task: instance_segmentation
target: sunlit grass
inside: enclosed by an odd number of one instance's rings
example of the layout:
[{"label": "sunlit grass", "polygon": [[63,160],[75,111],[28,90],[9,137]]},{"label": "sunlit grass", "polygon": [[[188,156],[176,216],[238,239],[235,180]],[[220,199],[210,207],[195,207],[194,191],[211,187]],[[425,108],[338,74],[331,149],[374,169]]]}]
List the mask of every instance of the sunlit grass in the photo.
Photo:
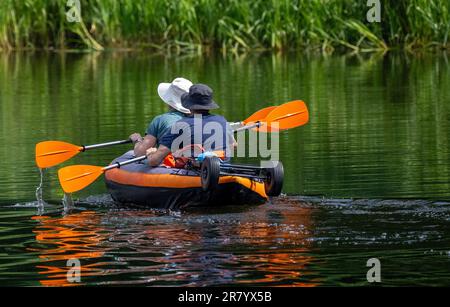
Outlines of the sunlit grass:
[{"label": "sunlit grass", "polygon": [[207,52],[211,50],[237,53],[259,50],[316,49],[330,52],[338,48],[349,49],[356,51],[368,51],[393,48],[404,48],[412,50],[418,48],[447,48],[450,28],[450,5],[448,0],[436,0],[382,1],[381,23],[369,23],[366,19],[367,8],[366,1],[320,0],[159,0],[81,0],[82,23],[68,23],[65,15],[69,8],[64,0],[37,0],[29,1],[1,0],[0,5],[0,49],[23,48],[87,48],[101,49],[100,45],[110,47],[152,48],[166,52]]}]

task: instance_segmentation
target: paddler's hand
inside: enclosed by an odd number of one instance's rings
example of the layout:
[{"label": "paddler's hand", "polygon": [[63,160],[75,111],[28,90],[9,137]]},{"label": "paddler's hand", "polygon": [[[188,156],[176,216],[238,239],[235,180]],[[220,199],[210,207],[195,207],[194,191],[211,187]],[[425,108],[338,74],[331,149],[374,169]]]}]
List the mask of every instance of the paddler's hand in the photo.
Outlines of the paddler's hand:
[{"label": "paddler's hand", "polygon": [[163,145],[159,145],[158,149],[153,147],[154,148],[151,148],[147,149],[146,154],[148,160],[148,164],[153,167],[157,167],[158,166],[162,163],[164,158],[170,153],[170,149]]},{"label": "paddler's hand", "polygon": [[153,147],[146,150],[146,155],[149,160],[153,154],[157,151],[157,148]]},{"label": "paddler's hand", "polygon": [[129,138],[133,143],[134,144],[139,143],[137,142],[141,142],[143,141],[143,137],[138,133],[134,133],[132,134],[131,134]]}]

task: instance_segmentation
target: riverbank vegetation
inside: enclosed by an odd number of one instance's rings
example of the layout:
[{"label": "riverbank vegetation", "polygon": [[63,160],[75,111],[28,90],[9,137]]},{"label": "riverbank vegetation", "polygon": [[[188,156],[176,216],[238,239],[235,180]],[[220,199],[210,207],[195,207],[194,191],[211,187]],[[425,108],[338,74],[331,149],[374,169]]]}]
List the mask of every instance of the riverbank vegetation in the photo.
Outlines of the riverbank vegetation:
[{"label": "riverbank vegetation", "polygon": [[218,51],[238,53],[259,50],[284,51],[294,49],[315,49],[327,52],[343,49],[354,51],[368,51],[394,49],[408,49],[449,48],[448,37],[450,30],[450,5],[448,0],[413,0],[381,1],[381,22],[368,22],[366,16],[370,7],[365,0],[346,1],[338,0],[122,0],[81,0],[81,22],[68,22],[66,13],[71,9],[66,0],[41,0],[27,1],[1,0],[0,5],[0,49],[90,49],[117,48],[148,49],[177,53]]}]

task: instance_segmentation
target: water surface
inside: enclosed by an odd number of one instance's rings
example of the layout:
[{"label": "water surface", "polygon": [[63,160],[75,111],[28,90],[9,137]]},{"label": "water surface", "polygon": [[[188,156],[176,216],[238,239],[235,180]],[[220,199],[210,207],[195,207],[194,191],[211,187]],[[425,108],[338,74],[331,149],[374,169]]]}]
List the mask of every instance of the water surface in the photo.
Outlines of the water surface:
[{"label": "water surface", "polygon": [[36,215],[36,208],[19,205],[0,209],[0,221],[2,253],[0,257],[0,285],[35,285],[70,286],[75,284],[67,282],[68,259],[78,259],[82,267],[80,285],[98,285],[205,286],[228,285],[278,286],[367,286],[367,259],[378,258],[381,263],[382,285],[449,286],[450,241],[449,226],[450,203],[420,201],[328,199],[308,197],[283,197],[262,206],[232,207],[225,209],[205,209],[184,213],[126,209],[113,206],[107,195],[88,198],[76,204],[76,208],[65,212],[58,204],[47,205],[46,212]]},{"label": "water surface", "polygon": [[[310,55],[256,56],[237,58],[203,57],[167,58],[141,53],[22,53],[0,54],[0,285],[66,285],[67,259],[79,258],[83,267],[82,284],[205,285],[366,285],[366,261],[373,256],[382,262],[382,281],[384,285],[449,285],[450,243],[449,237],[450,165],[449,143],[450,131],[449,65],[446,55],[428,55],[412,56],[402,54],[359,56],[351,55],[327,57]],[[74,207],[65,209],[61,202],[63,196],[56,177],[57,167],[45,171],[43,196],[47,203],[43,209],[35,204],[35,189],[39,182],[39,173],[34,164],[34,146],[36,142],[51,139],[63,140],[80,145],[126,138],[133,131],[143,132],[151,118],[167,109],[156,94],[157,83],[182,76],[211,85],[221,108],[218,112],[232,121],[242,120],[258,109],[296,99],[304,99],[310,111],[310,124],[280,134],[280,157],[285,166],[285,196],[262,206],[234,207],[178,213],[124,208],[111,203],[101,180],[76,195]],[[84,153],[65,163],[104,165],[128,149],[126,145]]]}]

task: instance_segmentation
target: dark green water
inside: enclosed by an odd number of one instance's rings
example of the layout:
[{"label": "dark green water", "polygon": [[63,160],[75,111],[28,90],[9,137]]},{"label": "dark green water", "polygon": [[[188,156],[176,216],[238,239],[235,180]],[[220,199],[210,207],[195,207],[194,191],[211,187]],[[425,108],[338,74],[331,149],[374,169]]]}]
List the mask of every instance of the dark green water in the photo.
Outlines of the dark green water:
[{"label": "dark green water", "polygon": [[[304,55],[233,58],[161,58],[139,53],[74,54],[13,53],[0,56],[0,285],[53,285],[66,283],[66,260],[73,258],[81,259],[83,284],[208,285],[226,284],[265,285],[366,285],[367,259],[377,257],[382,262],[382,285],[449,285],[450,275],[450,95],[450,65],[446,56],[423,56],[389,55],[320,57]],[[281,157],[286,171],[284,193],[289,195],[262,206],[177,213],[126,209],[112,205],[101,180],[77,195],[74,208],[64,208],[55,168],[48,170],[44,178],[44,199],[49,203],[42,211],[35,202],[35,189],[40,179],[34,163],[35,142],[51,139],[63,140],[80,145],[125,138],[133,131],[142,131],[152,117],[165,111],[165,106],[157,96],[156,87],[159,82],[172,80],[176,75],[211,85],[222,108],[219,112],[231,121],[241,120],[260,108],[296,99],[304,99],[310,111],[310,123],[306,126],[282,133],[280,137]],[[84,164],[104,165],[129,148],[123,146],[84,153],[63,165]]]}]

